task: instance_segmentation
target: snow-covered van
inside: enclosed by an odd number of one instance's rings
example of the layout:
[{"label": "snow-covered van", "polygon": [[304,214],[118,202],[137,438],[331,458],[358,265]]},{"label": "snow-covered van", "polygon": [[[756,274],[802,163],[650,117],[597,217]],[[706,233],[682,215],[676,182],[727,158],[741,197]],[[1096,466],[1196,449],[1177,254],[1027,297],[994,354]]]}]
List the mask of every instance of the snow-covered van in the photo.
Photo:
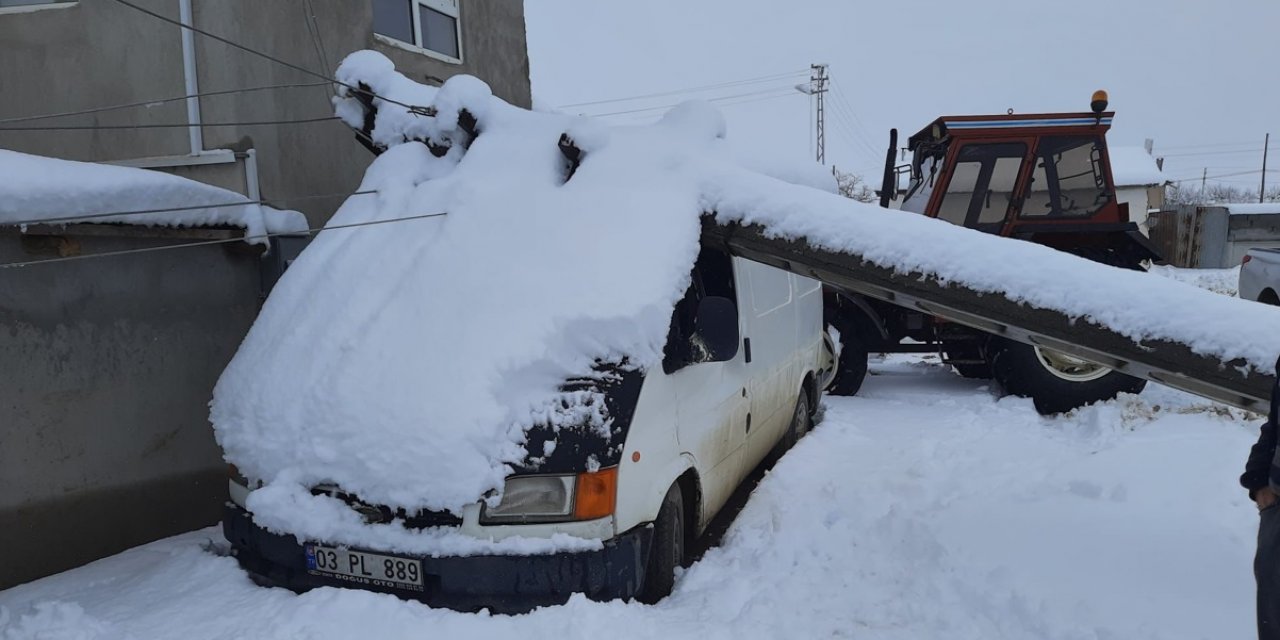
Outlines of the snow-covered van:
[{"label": "snow-covered van", "polygon": [[824,340],[820,283],[775,268],[731,257],[725,250],[704,245],[698,256],[687,291],[674,308],[661,367],[646,372],[623,366],[601,366],[594,376],[564,381],[564,392],[597,394],[612,422],[604,432],[558,429],[548,422],[527,432],[525,464],[514,466],[501,491],[455,512],[439,510],[407,511],[365,501],[332,484],[316,484],[311,492],[338,500],[367,524],[413,532],[432,531],[443,544],[429,553],[402,552],[396,538],[374,536],[351,545],[322,535],[301,538],[274,532],[252,516],[249,481],[235,472],[224,527],[239,562],[259,583],[304,589],[326,585],[353,586],[394,593],[451,608],[515,611],[566,600],[575,591],[596,598],[634,597],[651,602],[671,591],[674,569],[686,561],[688,548],[746,476],[770,452],[788,447],[810,428],[821,390],[832,374],[834,361]]},{"label": "snow-covered van", "polygon": [[[824,327],[819,282],[731,255],[723,240],[704,239],[703,220],[738,207],[737,200],[765,184],[781,208],[792,194],[818,193],[803,171],[777,178],[745,168],[725,142],[725,120],[709,105],[685,104],[648,127],[609,127],[572,115],[525,111],[494,98],[479,79],[457,75],[438,88],[421,86],[400,75],[383,55],[368,51],[351,54],[340,67],[337,113],[376,155],[361,185],[281,278],[214,390],[209,419],[233,473],[223,530],[239,563],[260,582],[299,589],[339,584],[387,592],[453,608],[515,611],[565,600],[573,593],[654,601],[672,589],[675,566],[746,475],[771,451],[784,448],[807,430],[834,365]],[[818,167],[812,182],[835,189],[830,173]]]}]

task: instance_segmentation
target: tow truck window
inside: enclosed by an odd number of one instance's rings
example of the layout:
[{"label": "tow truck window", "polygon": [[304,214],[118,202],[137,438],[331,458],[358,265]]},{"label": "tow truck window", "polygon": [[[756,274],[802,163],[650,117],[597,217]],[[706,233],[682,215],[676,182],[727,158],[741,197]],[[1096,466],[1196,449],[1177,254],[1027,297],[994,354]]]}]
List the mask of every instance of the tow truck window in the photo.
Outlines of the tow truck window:
[{"label": "tow truck window", "polygon": [[1019,172],[1028,147],[1023,143],[1017,142],[968,144],[959,150],[950,181],[940,204],[937,217],[959,225],[972,227],[1002,223],[1008,213]]},{"label": "tow truck window", "polygon": [[1101,139],[1093,137],[1043,138],[1037,150],[1034,168],[1021,216],[1025,218],[1066,217],[1080,217],[1092,215],[1108,202],[1110,192],[1103,167]]}]

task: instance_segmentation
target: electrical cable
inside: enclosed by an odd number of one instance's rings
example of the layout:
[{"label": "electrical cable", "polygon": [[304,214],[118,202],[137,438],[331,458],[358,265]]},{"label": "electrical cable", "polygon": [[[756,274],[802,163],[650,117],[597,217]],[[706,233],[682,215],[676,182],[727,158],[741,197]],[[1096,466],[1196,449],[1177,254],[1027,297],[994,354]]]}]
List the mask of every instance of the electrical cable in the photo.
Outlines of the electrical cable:
[{"label": "electrical cable", "polygon": [[114,105],[75,111],[15,117],[0,119],[0,124],[93,114],[138,107],[146,107],[196,98],[279,89],[328,86],[332,84],[332,82],[294,83],[204,92],[190,95],[179,96]]},{"label": "electrical cable", "polygon": [[698,92],[711,89],[773,81],[808,73],[808,71],[794,71],[794,72],[715,84],[634,96],[562,105],[557,108],[564,109],[637,100]]},{"label": "electrical cable", "polygon": [[0,131],[63,131],[86,130],[110,130],[135,129],[213,127],[281,126],[279,125],[306,124],[341,120],[336,116],[327,116],[305,119],[211,123],[207,122],[195,123],[163,123],[120,125],[80,125],[20,126],[14,127],[0,126]]},{"label": "electrical cable", "polygon": [[[767,94],[778,94],[770,97],[779,97],[795,92],[791,89],[772,88],[764,90],[740,94],[710,98],[703,100],[706,102],[719,102],[738,98],[756,96]],[[678,105],[678,103],[611,112],[588,114],[582,114],[592,117],[596,117],[618,115],[658,110],[669,109]],[[784,92],[779,94],[780,90]]]},{"label": "electrical cable", "polygon": [[229,238],[159,246],[116,251],[10,263],[0,263],[0,269],[16,268],[60,262],[74,261],[98,258],[114,257],[176,249],[243,242],[247,242],[281,236],[300,235],[316,235],[325,231],[363,227],[446,216],[447,212],[433,213],[410,216],[308,229],[300,231],[265,233],[234,238]]},{"label": "electrical cable", "polygon": [[193,25],[188,25],[126,0],[113,0],[118,3],[165,22],[207,37],[227,45],[314,77],[328,81],[351,90],[365,93],[388,103],[404,107],[412,113],[419,115],[434,116],[433,108],[407,104],[375,93],[371,90],[362,89],[331,77],[281,59],[198,28]]},{"label": "electrical cable", "polygon": [[375,194],[377,190],[367,190],[363,191],[348,192],[256,200],[247,200],[242,202],[196,205],[177,207],[70,215],[60,217],[0,222],[0,226],[29,226],[72,222],[125,216],[224,208],[252,205],[262,205],[277,206],[281,203],[362,195]]}]

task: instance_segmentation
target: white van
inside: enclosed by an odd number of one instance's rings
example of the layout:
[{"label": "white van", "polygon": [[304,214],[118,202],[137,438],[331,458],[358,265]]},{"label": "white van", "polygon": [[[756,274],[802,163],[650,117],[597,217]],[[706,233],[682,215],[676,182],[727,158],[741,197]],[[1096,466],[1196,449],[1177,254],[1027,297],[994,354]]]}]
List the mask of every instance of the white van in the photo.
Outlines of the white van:
[{"label": "white van", "polygon": [[530,430],[526,446],[535,464],[508,477],[498,506],[477,502],[460,514],[427,511],[409,514],[362,502],[333,486],[314,489],[338,497],[374,523],[401,520],[406,528],[449,527],[476,539],[549,538],[558,534],[604,541],[598,549],[534,555],[474,555],[450,557],[417,557],[371,548],[353,548],[273,533],[255,523],[245,506],[249,483],[234,472],[224,529],[235,556],[257,582],[303,590],[320,586],[355,586],[421,600],[433,606],[513,612],[565,601],[575,591],[596,599],[633,598],[652,603],[671,591],[675,568],[686,561],[686,551],[752,469],[772,450],[788,447],[809,429],[821,392],[833,374],[834,362],[824,334],[821,283],[772,267],[730,256],[726,250],[704,246],[695,266],[690,288],[675,309],[662,368],[645,372],[615,367],[589,379],[565,381],[564,390],[587,389],[602,392],[612,422],[608,437],[551,428]]}]

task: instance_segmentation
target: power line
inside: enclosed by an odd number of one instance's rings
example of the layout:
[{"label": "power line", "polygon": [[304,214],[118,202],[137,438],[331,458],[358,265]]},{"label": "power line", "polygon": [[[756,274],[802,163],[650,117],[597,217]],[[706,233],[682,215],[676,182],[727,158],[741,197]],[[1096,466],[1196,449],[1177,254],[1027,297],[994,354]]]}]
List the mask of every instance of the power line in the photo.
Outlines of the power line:
[{"label": "power line", "polygon": [[1191,157],[1217,155],[1234,155],[1260,153],[1264,150],[1259,147],[1255,147],[1249,149],[1222,151],[1193,152],[1185,153],[1163,154],[1156,154],[1166,158],[1179,157]]},{"label": "power line", "polygon": [[1159,150],[1174,150],[1191,149],[1214,148],[1228,147],[1251,146],[1256,146],[1256,141],[1243,141],[1239,142],[1229,142],[1215,143],[1193,144],[1163,146]]},{"label": "power line", "polygon": [[839,85],[832,81],[833,92],[837,109],[843,109],[847,117],[853,121],[855,132],[873,154],[878,153],[875,149],[875,147],[870,141],[869,133]]},{"label": "power line", "polygon": [[197,98],[239,93],[247,93],[267,90],[327,86],[333,83],[325,82],[283,84],[205,92],[189,95],[179,96],[114,105],[75,111],[15,117],[0,120],[0,124],[92,114],[139,107],[145,107]]},{"label": "power line", "polygon": [[404,107],[416,115],[434,116],[434,108],[430,107],[417,106],[397,101],[375,93],[369,89],[365,89],[345,83],[327,75],[316,72],[214,34],[196,27],[168,17],[133,3],[128,0],[113,0],[118,3],[165,22],[193,32],[223,43],[227,45],[317,78],[325,80],[354,91],[365,93],[388,103]]},{"label": "power line", "polygon": [[363,191],[348,192],[256,200],[246,200],[241,202],[225,203],[139,210],[133,210],[75,215],[70,215],[58,217],[15,221],[0,221],[0,226],[28,226],[42,224],[51,224],[136,215],[224,208],[252,205],[263,205],[276,206],[280,203],[320,199],[347,197],[377,193],[376,189]]},{"label": "power line", "polygon": [[719,88],[773,81],[795,76],[808,72],[805,70],[785,73],[727,82],[647,94],[610,99],[562,105],[557,108],[564,109],[630,101],[690,93]]},{"label": "power line", "polygon": [[[788,91],[775,95],[769,95],[758,97],[734,100],[729,102],[717,103],[718,107],[723,108],[741,105],[745,104],[754,103],[780,99],[797,95],[794,91]],[[633,115],[631,121],[636,121],[637,116]]]},{"label": "power line", "polygon": [[[1202,180],[1226,178],[1247,175],[1252,175],[1261,173],[1261,170],[1251,170],[1249,171],[1243,171],[1212,176],[1197,176],[1193,178],[1187,178],[1172,180],[1169,182],[1177,183]],[[1280,170],[1268,170],[1268,172],[1273,172],[1280,173]]]},{"label": "power line", "polygon": [[215,245],[266,239],[273,237],[307,234],[312,236],[324,231],[371,226],[446,216],[447,212],[418,215],[307,229],[302,231],[279,232],[250,235],[238,238],[230,238],[169,245],[165,245],[91,254],[9,263],[0,263],[0,269],[16,268],[53,263],[146,253],[176,249]]},{"label": "power line", "polygon": [[0,131],[61,131],[84,130],[107,130],[130,129],[227,127],[272,126],[314,123],[341,120],[335,116],[313,118],[301,119],[211,123],[207,122],[195,123],[161,123],[117,125],[18,126],[16,127],[0,126]]},{"label": "power line", "polygon": [[[785,89],[776,88],[765,90],[712,98],[706,99],[705,102],[719,102],[739,98],[757,96],[768,94],[776,94],[769,97],[779,97],[793,93],[794,89]],[[618,115],[668,109],[679,105],[677,104],[662,105],[612,112],[589,114],[584,114],[595,117]],[[777,93],[781,91],[785,93]]]}]

